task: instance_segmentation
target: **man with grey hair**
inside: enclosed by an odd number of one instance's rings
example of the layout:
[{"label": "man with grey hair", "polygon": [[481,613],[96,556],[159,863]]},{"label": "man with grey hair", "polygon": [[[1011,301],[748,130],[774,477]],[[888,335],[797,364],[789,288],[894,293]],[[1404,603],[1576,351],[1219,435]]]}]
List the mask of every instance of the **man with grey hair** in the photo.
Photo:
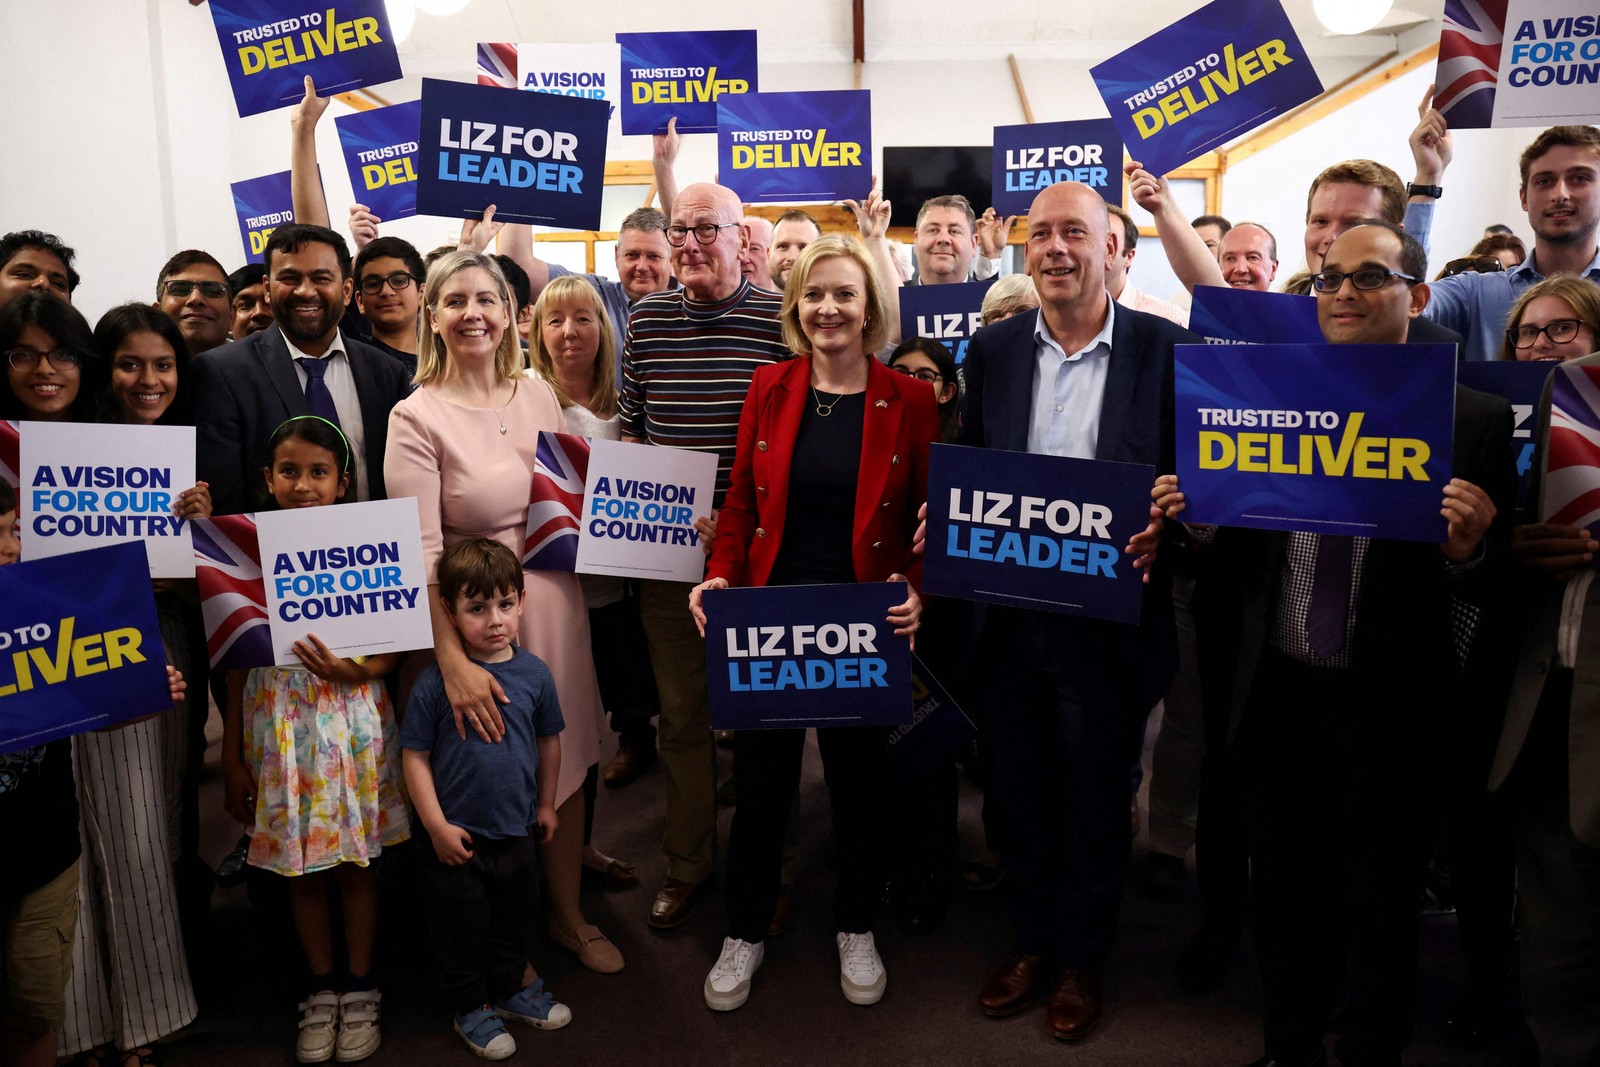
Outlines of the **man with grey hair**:
[{"label": "man with grey hair", "polygon": [[741,274],[757,287],[780,292],[780,288],[775,282],[770,268],[769,255],[772,244],[774,227],[771,221],[759,216],[745,215],[742,220],[746,236],[746,248],[740,260]]},{"label": "man with grey hair", "polygon": [[1224,235],[1219,245],[1219,263],[1224,279],[1229,286],[1260,291],[1269,291],[1278,269],[1277,245],[1274,235],[1260,223],[1244,221],[1237,224]]}]

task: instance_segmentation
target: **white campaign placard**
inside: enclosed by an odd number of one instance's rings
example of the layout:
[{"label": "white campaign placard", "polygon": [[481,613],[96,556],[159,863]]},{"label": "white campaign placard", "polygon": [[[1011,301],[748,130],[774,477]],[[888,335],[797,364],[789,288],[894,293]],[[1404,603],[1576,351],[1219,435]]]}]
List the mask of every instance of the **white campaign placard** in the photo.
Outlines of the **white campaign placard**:
[{"label": "white campaign placard", "polygon": [[172,513],[177,495],[195,484],[195,430],[191,427],[35,422],[20,424],[20,510],[23,559],[37,560],[116,543],[144,541],[153,579],[194,577],[194,556],[188,521]]},{"label": "white campaign placard", "polygon": [[1506,7],[1506,23],[1502,39],[1498,83],[1495,88],[1493,126],[1544,126],[1593,122],[1600,117],[1600,24],[1594,0],[1514,0]]},{"label": "white campaign placard", "polygon": [[615,41],[608,43],[573,44],[522,43],[517,46],[517,87],[525,91],[540,92],[606,101],[610,106],[608,144],[615,146],[621,136],[620,103],[620,47]]},{"label": "white campaign placard", "polygon": [[695,582],[703,579],[705,559],[693,519],[711,514],[716,472],[716,456],[703,452],[594,439],[590,447],[576,567],[577,572]]},{"label": "white campaign placard", "polygon": [[344,658],[432,647],[433,642],[416,499],[402,499],[256,513],[257,533],[275,663],[285,666],[300,666],[291,646],[311,632],[333,651]]}]

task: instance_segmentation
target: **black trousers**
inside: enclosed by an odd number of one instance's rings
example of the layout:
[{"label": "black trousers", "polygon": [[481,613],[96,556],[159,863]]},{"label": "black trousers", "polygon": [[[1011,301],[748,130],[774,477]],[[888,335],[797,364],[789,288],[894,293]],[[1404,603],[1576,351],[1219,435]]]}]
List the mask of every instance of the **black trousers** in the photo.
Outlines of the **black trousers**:
[{"label": "black trousers", "polygon": [[1249,792],[1256,951],[1263,975],[1266,1052],[1286,1063],[1308,1062],[1322,1047],[1326,1021],[1344,980],[1344,949],[1349,946],[1349,1044],[1366,1062],[1398,1064],[1413,1027],[1421,888],[1427,863],[1435,766],[1426,751],[1425,707],[1391,695],[1386,682],[1352,672],[1305,666],[1269,649],[1264,652],[1239,731]]},{"label": "black trousers", "polygon": [[611,729],[619,735],[619,744],[624,747],[655,751],[656,729],[650,719],[660,712],[654,674],[650,668],[649,650],[640,614],[637,583],[629,581],[624,599],[589,610],[592,654],[603,705],[609,714]]},{"label": "black trousers", "polygon": [[419,848],[422,887],[441,991],[458,1014],[513,995],[522,988],[524,972],[536,934],[539,887],[536,844],[532,836],[497,840],[475,837],[472,858],[462,866],[442,865],[428,841]]},{"label": "black trousers", "polygon": [[[805,740],[804,730],[740,730],[733,760],[739,800],[732,822],[727,862],[726,897],[730,936],[752,943],[764,941],[776,905],[788,817],[800,779]],[[876,914],[875,887],[881,883],[883,867],[884,769],[887,729],[877,727],[818,728],[817,737],[831,804],[838,873],[834,897],[835,926],[838,931],[861,933],[869,931]]]}]

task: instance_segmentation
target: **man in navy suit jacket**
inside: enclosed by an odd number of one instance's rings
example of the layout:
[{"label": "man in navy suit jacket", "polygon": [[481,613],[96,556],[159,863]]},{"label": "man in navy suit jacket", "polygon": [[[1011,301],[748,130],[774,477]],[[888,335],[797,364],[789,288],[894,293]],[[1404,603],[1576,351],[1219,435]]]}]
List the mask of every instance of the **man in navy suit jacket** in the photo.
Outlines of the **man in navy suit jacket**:
[{"label": "man in navy suit jacket", "polygon": [[350,262],[345,243],[337,233],[319,226],[291,225],[274,230],[265,249],[267,295],[275,325],[200,355],[193,364],[199,478],[209,483],[217,515],[253,511],[263,487],[262,470],[271,462],[266,447],[275,429],[290,417],[320,413],[307,402],[308,371],[318,371],[352,451],[354,499],[367,500],[384,498],[383,467],[389,412],[410,391],[405,366],[384,352],[344,337],[337,328],[351,293]]},{"label": "man in navy suit jacket", "polygon": [[[1131,846],[1130,770],[1138,756],[1146,717],[1172,680],[1176,655],[1169,584],[1158,567],[1147,586],[1140,625],[1133,626],[997,605],[988,608],[980,648],[983,688],[1013,890],[1014,956],[991,977],[980,996],[980,1008],[994,1018],[1018,1013],[1053,979],[1047,1026],[1056,1037],[1071,1041],[1085,1036],[1099,1019],[1101,972],[1111,943]],[[1033,202],[1028,217],[1027,265],[1042,300],[1038,314],[1022,314],[977,332],[968,347],[961,444],[1155,465],[1162,473],[1173,469],[1172,346],[1200,339],[1162,319],[1113,304],[1104,286],[1112,245],[1105,201],[1088,186],[1063,183],[1046,188]],[[1158,524],[1136,538],[1135,553],[1148,550],[1160,530]]]}]

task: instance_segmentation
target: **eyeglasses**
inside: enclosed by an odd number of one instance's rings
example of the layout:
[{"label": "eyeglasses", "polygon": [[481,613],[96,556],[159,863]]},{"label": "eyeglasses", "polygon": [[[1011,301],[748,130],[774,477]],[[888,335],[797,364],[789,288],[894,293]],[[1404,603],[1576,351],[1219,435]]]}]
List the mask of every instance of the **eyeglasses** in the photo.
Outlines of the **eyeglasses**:
[{"label": "eyeglasses", "polygon": [[1577,334],[1583,322],[1577,319],[1557,319],[1542,326],[1524,325],[1509,329],[1507,333],[1514,347],[1518,349],[1525,349],[1533,347],[1541,333],[1545,334],[1553,344],[1561,344],[1571,341]]},{"label": "eyeglasses", "polygon": [[1371,291],[1383,288],[1391,278],[1397,277],[1415,285],[1419,280],[1412,276],[1383,268],[1364,268],[1352,272],[1324,271],[1312,275],[1311,279],[1314,290],[1319,293],[1333,294],[1340,290],[1346,277],[1350,280],[1356,290]]},{"label": "eyeglasses", "polygon": [[187,299],[198,288],[203,296],[209,299],[220,299],[229,297],[229,289],[225,283],[212,281],[170,280],[163,284],[163,294],[179,299]]},{"label": "eyeglasses", "polygon": [[944,376],[936,371],[924,368],[913,371],[902,365],[896,365],[889,369],[899,374],[915,378],[920,381],[932,383],[942,380]]},{"label": "eyeglasses", "polygon": [[35,368],[41,359],[45,359],[57,370],[66,370],[78,367],[83,358],[79,352],[63,349],[42,353],[31,349],[17,348],[6,352],[7,362],[11,368],[21,371],[26,371]]},{"label": "eyeglasses", "polygon": [[1458,258],[1448,262],[1443,270],[1442,277],[1448,277],[1469,272],[1484,273],[1504,272],[1505,266],[1501,260],[1493,256],[1480,256]]},{"label": "eyeglasses", "polygon": [[390,289],[398,291],[403,290],[410,285],[419,281],[415,276],[408,272],[396,271],[386,276],[368,275],[363,278],[360,284],[360,289],[364,294],[373,295],[381,292],[386,283]]},{"label": "eyeglasses", "polygon": [[667,241],[673,247],[682,247],[686,242],[687,236],[692,230],[698,243],[702,245],[708,245],[714,242],[723,228],[738,227],[740,223],[728,223],[722,224],[704,223],[691,227],[680,225],[669,225],[665,230]]}]

